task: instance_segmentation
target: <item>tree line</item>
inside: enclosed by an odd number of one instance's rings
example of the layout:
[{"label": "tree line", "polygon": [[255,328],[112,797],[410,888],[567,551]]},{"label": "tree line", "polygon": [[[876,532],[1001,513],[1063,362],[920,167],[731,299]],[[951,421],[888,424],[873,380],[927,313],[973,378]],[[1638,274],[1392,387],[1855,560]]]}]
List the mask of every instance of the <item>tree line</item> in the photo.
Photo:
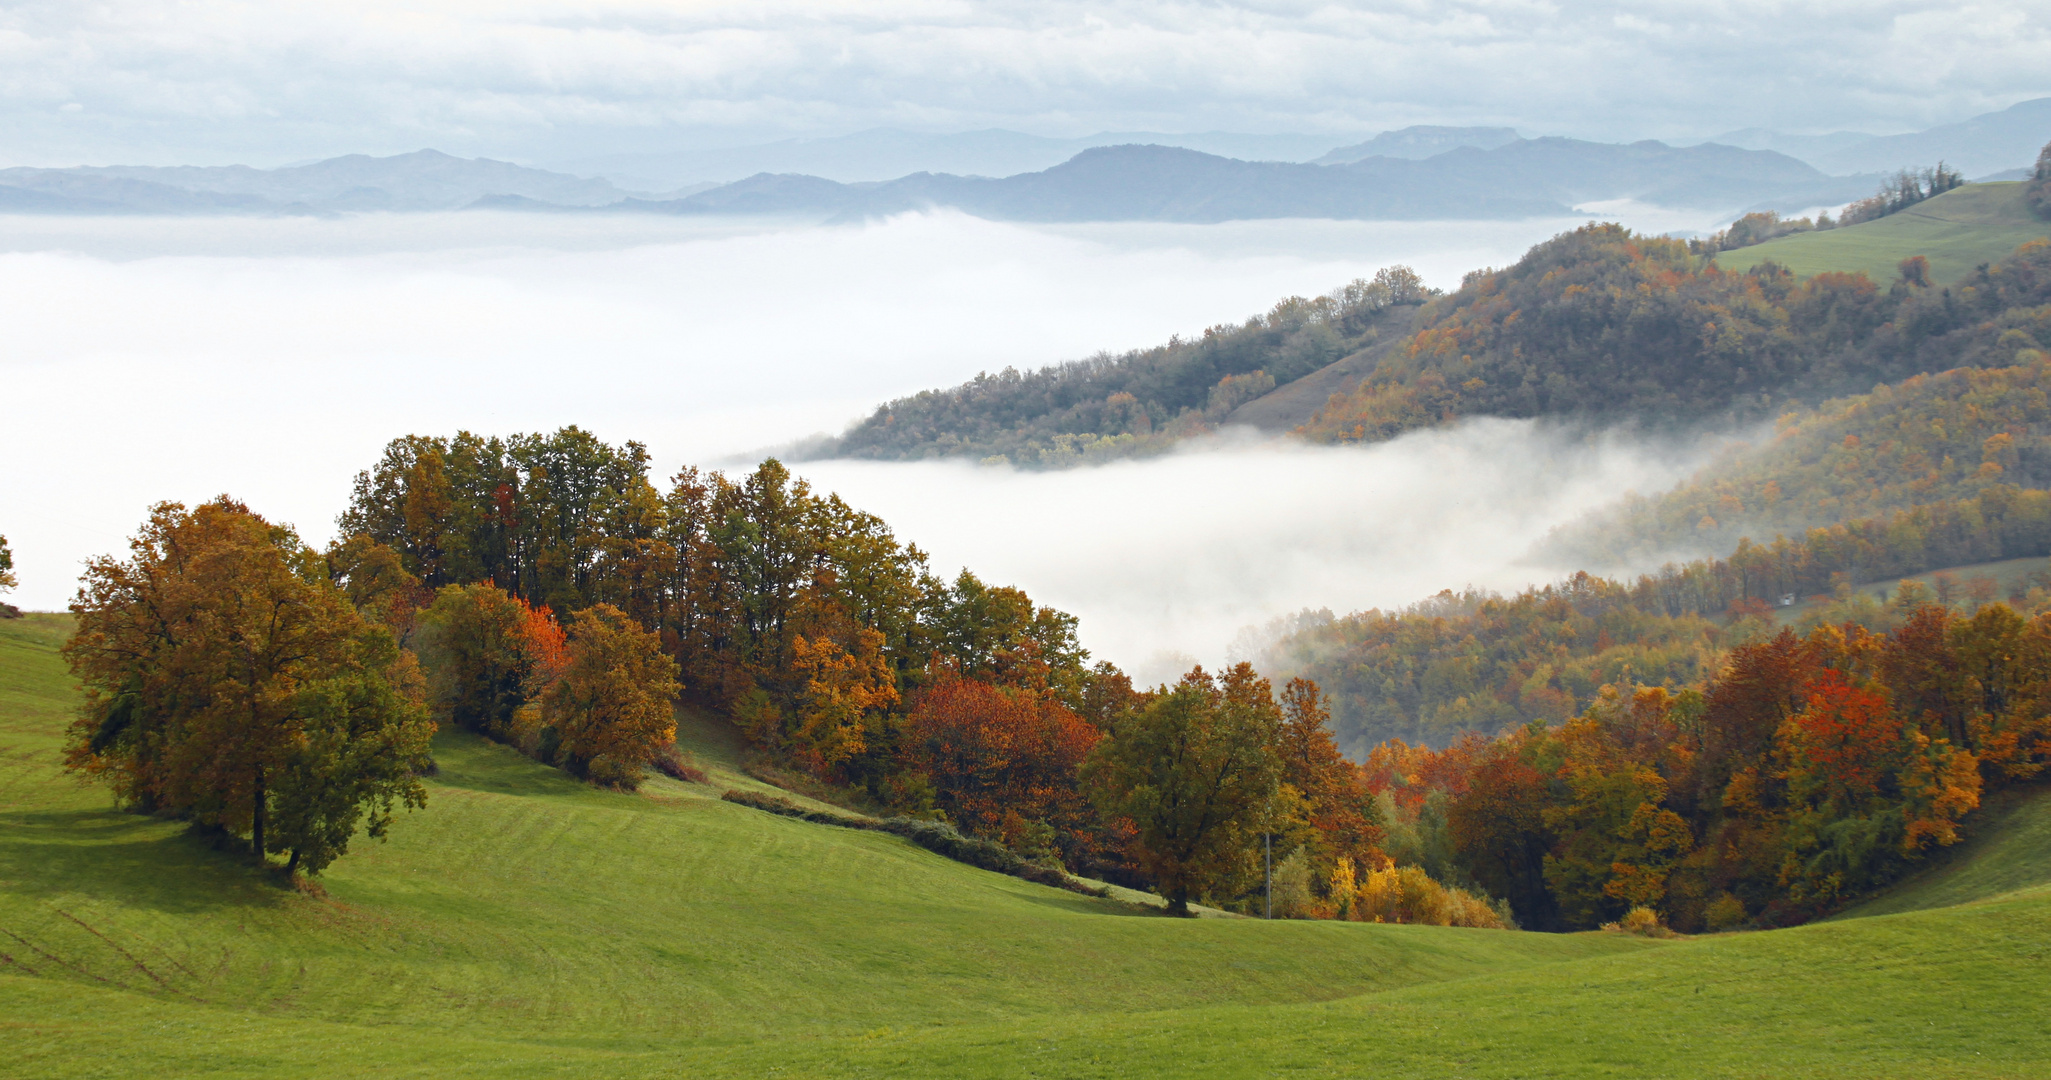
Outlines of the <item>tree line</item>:
[{"label": "tree line", "polygon": [[[73,606],[80,623],[64,652],[87,694],[67,747],[69,767],[108,783],[132,809],[184,818],[310,874],[332,864],[359,831],[381,837],[400,808],[424,806],[433,730],[469,730],[604,787],[635,788],[651,768],[691,777],[675,746],[678,705],[736,725],[762,764],[867,810],[942,821],[1027,859],[1160,891],[1177,914],[1199,901],[1252,908],[1260,852],[1320,869],[1378,867],[1376,803],[1332,740],[1317,686],[1294,681],[1279,694],[1247,664],[1146,690],[1078,645],[1075,618],[964,572],[945,582],[880,520],[813,490],[773,459],[740,478],[685,468],[658,492],[638,445],[610,446],[573,427],[546,436],[399,438],[357,479],[340,538],[323,553],[234,500],[155,507],[126,557],[94,560]],[[1471,903],[1404,911],[1410,918],[1496,920],[1491,908]]]},{"label": "tree line", "polygon": [[1507,899],[1521,924],[1540,929],[1593,929],[1641,908],[1688,932],[1788,925],[1833,911],[1919,865],[1929,851],[1951,844],[1985,792],[2040,778],[2051,754],[2051,614],[2027,619],[1997,602],[1967,618],[1936,604],[1916,605],[1893,633],[1874,634],[1857,625],[1822,626],[1801,637],[1790,631],[1733,648],[1705,683],[1676,690],[1627,684],[1605,687],[1591,706],[1561,724],[1528,723],[1493,739],[1473,734],[1438,750],[1392,740],[1368,756],[1370,783],[1388,795],[1392,834],[1403,837],[1423,865],[1450,880],[1467,881]]}]

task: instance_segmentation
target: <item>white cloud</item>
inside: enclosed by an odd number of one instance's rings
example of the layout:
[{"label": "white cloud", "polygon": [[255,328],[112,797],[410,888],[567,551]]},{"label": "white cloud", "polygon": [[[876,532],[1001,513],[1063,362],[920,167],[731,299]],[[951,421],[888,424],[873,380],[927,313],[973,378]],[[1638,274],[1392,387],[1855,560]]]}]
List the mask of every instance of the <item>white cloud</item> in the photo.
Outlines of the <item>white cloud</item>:
[{"label": "white cloud", "polygon": [[308,0],[66,3],[44,0],[0,8],[0,125],[18,158],[282,159],[358,150],[388,152],[433,145],[455,152],[540,156],[665,147],[692,137],[756,138],[893,125],[945,130],[999,125],[1056,134],[1112,129],[1329,131],[1340,137],[1416,122],[1506,123],[1545,133],[1621,135],[1704,134],[1739,126],[1911,128],[1965,116],[2051,91],[2051,36],[2041,4],[2023,0],[1957,6],[1928,0],[1794,5],[1756,1],[1632,4],[1462,0],[1445,3],[1215,3],[1186,0],[829,3],[779,0],[745,3],[618,0],[500,4],[374,0],[344,5]]}]

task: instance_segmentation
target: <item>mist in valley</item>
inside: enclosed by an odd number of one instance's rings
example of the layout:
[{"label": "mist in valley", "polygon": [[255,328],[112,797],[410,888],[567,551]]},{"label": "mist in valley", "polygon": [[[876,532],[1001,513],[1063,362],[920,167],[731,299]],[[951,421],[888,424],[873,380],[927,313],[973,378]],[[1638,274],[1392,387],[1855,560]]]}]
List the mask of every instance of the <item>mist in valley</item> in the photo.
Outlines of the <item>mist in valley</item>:
[{"label": "mist in valley", "polygon": [[[0,285],[13,300],[4,376],[21,409],[0,437],[9,461],[36,463],[0,477],[0,498],[23,584],[12,600],[27,609],[62,608],[85,558],[120,550],[152,501],[232,494],[323,543],[358,471],[398,434],[550,430],[568,424],[650,447],[657,484],[684,463],[744,471],[768,448],[839,428],[887,399],[1012,365],[1026,367],[1161,342],[1404,262],[1445,288],[1473,267],[1504,264],[1575,220],[1474,223],[1239,222],[1226,225],[1015,226],[950,214],[912,215],[857,227],[472,213],[315,219],[11,219],[0,233]],[[1153,678],[1191,657],[1215,664],[1241,628],[1296,609],[1401,605],[1448,586],[1518,587],[1561,569],[1519,561],[1544,531],[1624,492],[1670,483],[1690,458],[1615,439],[1572,439],[1516,423],[1474,423],[1367,449],[1322,449],[1218,439],[1163,458],[1067,472],[1028,473],[956,463],[804,462],[801,472],[887,520],[949,576],[963,566],[1078,614],[1091,649]]]}]

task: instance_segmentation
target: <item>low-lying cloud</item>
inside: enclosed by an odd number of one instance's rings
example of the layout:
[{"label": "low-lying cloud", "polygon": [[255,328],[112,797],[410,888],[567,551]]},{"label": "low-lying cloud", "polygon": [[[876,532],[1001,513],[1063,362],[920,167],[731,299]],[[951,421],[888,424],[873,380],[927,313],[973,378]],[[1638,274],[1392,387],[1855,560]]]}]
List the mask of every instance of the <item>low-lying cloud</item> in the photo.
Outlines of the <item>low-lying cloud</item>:
[{"label": "low-lying cloud", "polygon": [[[1502,223],[1248,222],[1217,226],[1013,226],[942,214],[836,229],[698,224],[661,219],[465,214],[223,221],[18,218],[0,222],[0,287],[11,307],[0,367],[9,394],[0,440],[0,530],[13,544],[23,585],[9,600],[33,610],[62,607],[86,557],[119,550],[152,501],[232,494],[324,542],[355,474],[397,434],[545,430],[576,423],[611,441],[643,440],[661,477],[683,463],[734,462],[748,451],[843,425],[887,398],[1011,365],[1030,366],[1156,342],[1261,311],[1283,295],[1316,293],[1393,262],[1409,262],[1443,286],[1474,266],[1505,263],[1573,221]],[[1527,429],[1480,426],[1364,451],[1226,449],[1044,477],[948,465],[807,464],[806,469],[934,551],[946,570],[965,565],[1082,613],[1091,645],[1123,664],[1175,649],[1211,659],[1240,624],[1297,607],[1399,603],[1444,586],[1521,583],[1509,562],[1544,527],[1652,474],[1616,446],[1561,451]]]},{"label": "low-lying cloud", "polygon": [[1553,430],[1529,421],[1482,419],[1366,447],[1330,448],[1226,438],[1160,458],[1061,472],[1024,472],[959,463],[881,464],[824,461],[797,466],[800,474],[885,518],[930,553],[935,570],[947,577],[966,565],[988,581],[1027,583],[1036,599],[1079,615],[1085,644],[1146,679],[1166,679],[1193,660],[1218,664],[1241,631],[1306,608],[1339,612],[1403,606],[1445,588],[1517,589],[1576,569],[1530,562],[1526,555],[1549,530],[1632,491],[1668,487],[1696,461],[1687,444]]}]

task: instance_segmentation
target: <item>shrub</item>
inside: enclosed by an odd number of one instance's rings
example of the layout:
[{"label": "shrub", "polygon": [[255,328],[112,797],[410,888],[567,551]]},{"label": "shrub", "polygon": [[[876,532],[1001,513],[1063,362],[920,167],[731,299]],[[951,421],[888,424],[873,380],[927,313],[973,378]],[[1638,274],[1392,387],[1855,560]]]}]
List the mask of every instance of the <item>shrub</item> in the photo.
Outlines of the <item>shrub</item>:
[{"label": "shrub", "polygon": [[1349,915],[1358,921],[1500,929],[1508,927],[1495,902],[1457,887],[1446,887],[1418,866],[1391,866],[1360,875]]},{"label": "shrub", "polygon": [[729,790],[722,795],[722,799],[759,810],[820,824],[892,833],[954,861],[1038,883],[1099,897],[1108,895],[1108,890],[1085,884],[1057,868],[1030,862],[1000,843],[964,835],[947,822],[901,817],[874,819],[808,809],[782,797],[763,793]]},{"label": "shrub", "polygon": [[1651,907],[1640,905],[1632,908],[1620,921],[1603,924],[1602,929],[1607,932],[1632,934],[1652,938],[1670,938],[1676,935],[1666,927],[1658,913]]}]

